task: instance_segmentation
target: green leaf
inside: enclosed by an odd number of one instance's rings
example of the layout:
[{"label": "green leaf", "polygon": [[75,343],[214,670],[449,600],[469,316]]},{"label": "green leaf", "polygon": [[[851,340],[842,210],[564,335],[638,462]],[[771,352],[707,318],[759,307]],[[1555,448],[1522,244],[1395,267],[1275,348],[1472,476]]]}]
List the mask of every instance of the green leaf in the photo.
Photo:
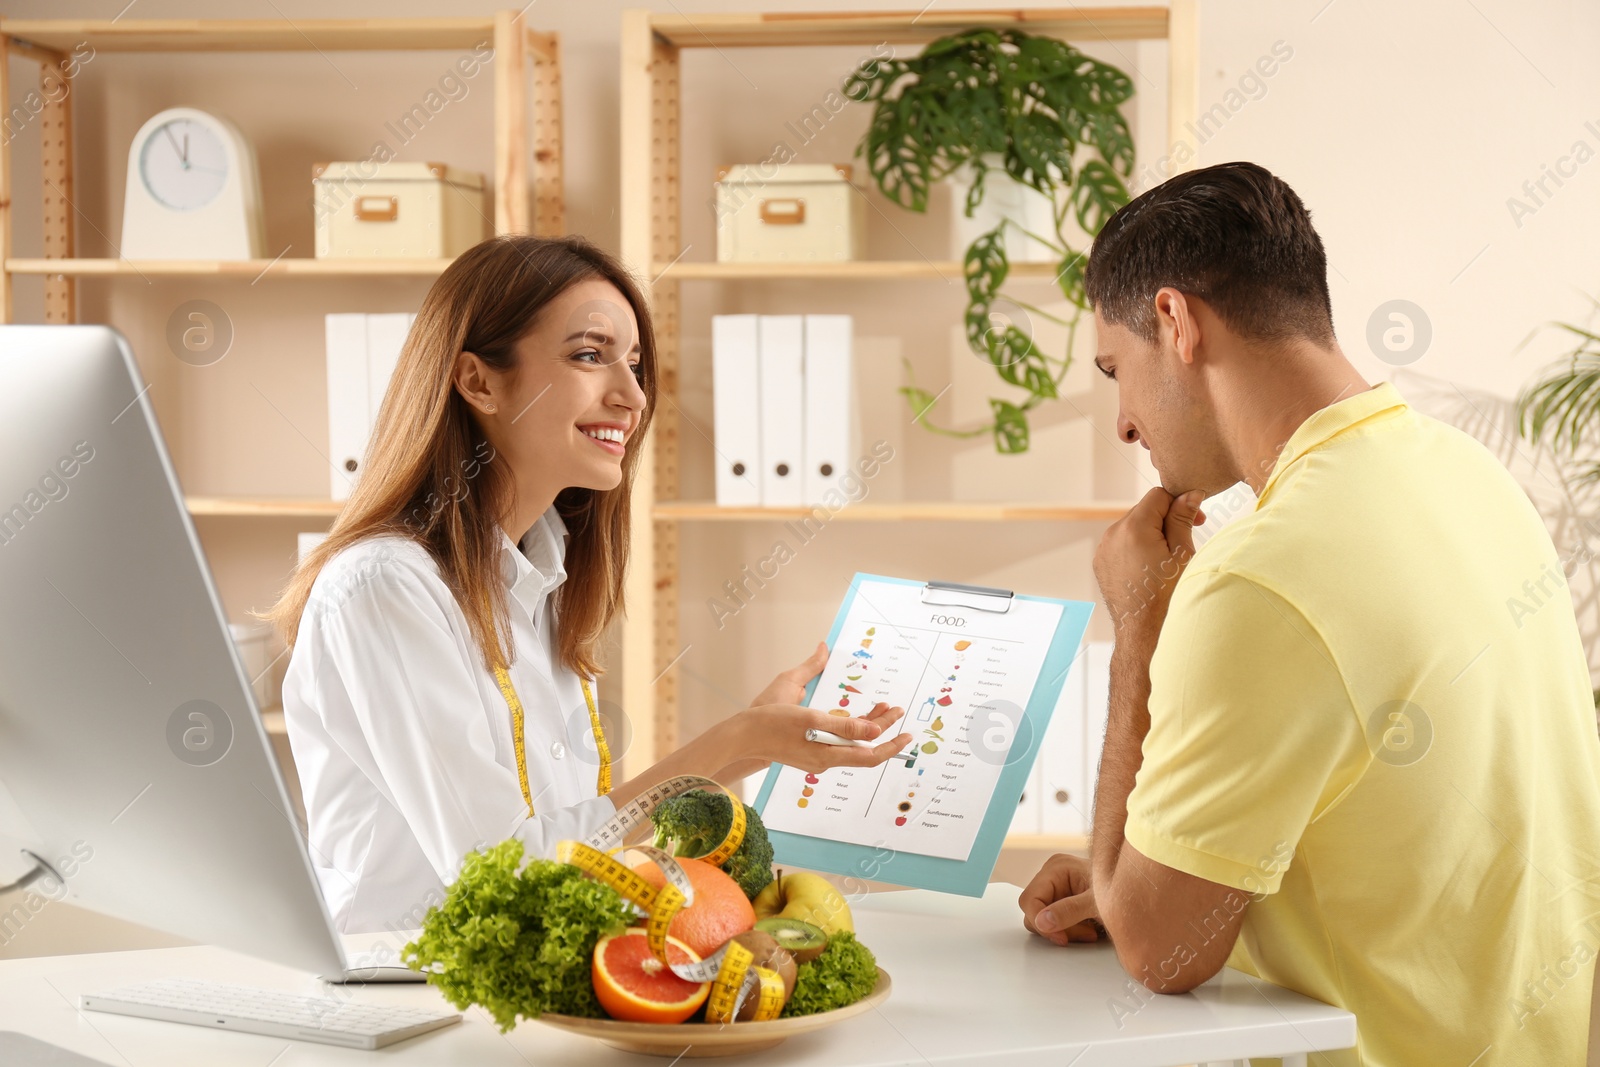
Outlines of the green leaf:
[{"label": "green leaf", "polygon": [[1017,454],[1027,451],[1029,444],[1029,426],[1026,413],[1021,407],[1003,399],[990,398],[991,411],[995,419],[994,434],[997,451],[1003,454]]},{"label": "green leaf", "polygon": [[897,99],[882,101],[875,111],[867,136],[867,163],[870,172],[885,195],[904,208],[919,212],[926,210],[930,182],[929,171],[931,160],[918,133],[916,112],[909,104],[914,98],[903,95]]},{"label": "green leaf", "polygon": [[993,301],[1009,272],[1009,262],[1004,250],[1003,235],[1004,227],[1003,223],[975,239],[964,254],[963,267],[970,301],[975,304],[982,303],[985,307]]},{"label": "green leaf", "polygon": [[964,213],[967,218],[973,217],[975,209],[982,199],[988,166],[982,162],[982,157],[976,157],[972,160],[973,170],[973,180],[967,192],[964,208]]},{"label": "green leaf", "polygon": [[842,91],[845,98],[860,102],[874,102],[886,96],[897,82],[912,69],[908,62],[898,59],[866,61],[853,71],[843,84]]},{"label": "green leaf", "polygon": [[1097,234],[1113,213],[1128,202],[1128,194],[1121,180],[1107,164],[1099,160],[1090,159],[1080,168],[1073,198],[1078,221],[1087,233]]},{"label": "green leaf", "polygon": [[1061,262],[1056,279],[1065,297],[1075,305],[1089,311],[1089,303],[1085,292],[1084,277],[1088,259],[1087,252],[1072,251],[1069,247],[1068,253]]},{"label": "green leaf", "polygon": [[1133,83],[1127,75],[1116,68],[1086,57],[1085,62],[1078,68],[1075,91],[1081,106],[1086,110],[1105,110],[1117,107],[1133,95]]},{"label": "green leaf", "polygon": [[927,416],[936,402],[936,397],[927,391],[913,385],[899,387],[897,391],[902,395],[906,397],[913,414],[913,421],[925,424]]},{"label": "green leaf", "polygon": [[1131,176],[1134,164],[1134,144],[1126,121],[1119,111],[1108,111],[1092,112],[1088,117],[1088,131],[1089,139],[1113,169],[1125,177]]},{"label": "green leaf", "polygon": [[[1061,149],[1065,142],[1059,124],[1037,111],[1019,117],[1010,128],[1011,141],[1007,170],[1013,177],[1047,196],[1057,183],[1068,184],[1072,179],[1071,158]],[[1008,164],[1013,153],[1022,167],[1015,170]]]}]

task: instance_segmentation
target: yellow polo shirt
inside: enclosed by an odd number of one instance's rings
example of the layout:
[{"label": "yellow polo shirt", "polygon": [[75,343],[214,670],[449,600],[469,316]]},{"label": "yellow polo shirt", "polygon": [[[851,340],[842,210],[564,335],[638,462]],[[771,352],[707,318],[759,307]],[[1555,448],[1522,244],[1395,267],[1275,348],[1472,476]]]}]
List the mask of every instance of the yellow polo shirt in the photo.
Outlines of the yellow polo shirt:
[{"label": "yellow polo shirt", "polygon": [[1381,384],[1322,407],[1294,431],[1277,458],[1255,508],[1202,545],[1179,580],[1151,664],[1150,728],[1128,810],[1126,841],[1160,863],[1251,895],[1230,965],[1356,1014],[1358,1049],[1309,1057],[1312,1064],[1352,1067],[1582,1065],[1600,931],[1600,747],[1590,680],[1560,557],[1531,501],[1501,464],[1468,434],[1412,410],[1390,383]]}]

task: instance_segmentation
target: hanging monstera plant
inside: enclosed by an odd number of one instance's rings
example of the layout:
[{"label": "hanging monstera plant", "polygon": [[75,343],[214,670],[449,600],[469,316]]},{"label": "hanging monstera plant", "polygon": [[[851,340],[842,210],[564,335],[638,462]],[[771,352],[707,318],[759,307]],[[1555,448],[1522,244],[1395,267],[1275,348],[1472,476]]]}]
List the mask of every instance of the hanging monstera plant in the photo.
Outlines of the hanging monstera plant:
[{"label": "hanging monstera plant", "polygon": [[[1091,238],[1129,197],[1125,182],[1134,167],[1134,143],[1120,107],[1133,95],[1132,80],[1119,69],[1086,56],[1063,41],[1007,29],[975,29],[938,39],[913,58],[881,60],[858,69],[844,84],[847,97],[876,106],[869,127],[857,149],[882,193],[907,210],[926,212],[931,186],[966,165],[973,176],[963,209],[968,217],[983,199],[986,175],[997,160],[1006,176],[1049,197],[1054,206],[1054,234],[1022,231],[1060,256],[1056,280],[1075,312],[1067,320],[1001,293],[1010,270],[1004,230],[1021,224],[1006,217],[967,247],[962,263],[969,301],[965,316],[967,339],[974,352],[992,364],[1002,381],[1027,391],[1026,400],[990,398],[991,424],[961,431],[936,425],[928,418],[936,397],[911,383],[901,388],[918,422],[929,430],[963,438],[992,432],[998,452],[1026,452],[1029,442],[1028,410],[1055,396],[1071,362],[1071,344],[1086,305],[1082,281],[1087,249],[1074,249],[1062,232],[1071,217]],[[1067,348],[1059,357],[1040,350],[1029,333],[994,312],[1002,299],[1067,327]]]}]

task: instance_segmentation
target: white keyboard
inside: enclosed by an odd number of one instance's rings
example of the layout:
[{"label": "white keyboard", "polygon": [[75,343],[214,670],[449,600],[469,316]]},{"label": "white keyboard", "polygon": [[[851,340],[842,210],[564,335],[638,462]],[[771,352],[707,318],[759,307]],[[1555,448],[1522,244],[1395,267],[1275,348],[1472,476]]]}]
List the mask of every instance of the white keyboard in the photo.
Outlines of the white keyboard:
[{"label": "white keyboard", "polygon": [[460,1014],[353,1002],[340,990],[323,996],[298,994],[191,979],[168,979],[119,988],[103,993],[80,995],[82,1009],[370,1050],[378,1048],[460,1021]]}]

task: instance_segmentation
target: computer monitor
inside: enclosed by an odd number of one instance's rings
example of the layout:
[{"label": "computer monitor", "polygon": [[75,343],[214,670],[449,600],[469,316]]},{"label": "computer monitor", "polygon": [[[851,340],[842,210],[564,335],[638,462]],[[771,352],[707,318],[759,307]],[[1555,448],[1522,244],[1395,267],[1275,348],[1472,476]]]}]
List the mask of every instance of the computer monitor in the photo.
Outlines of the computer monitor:
[{"label": "computer monitor", "polygon": [[[22,844],[27,862],[50,865],[69,899],[99,912],[338,979],[347,964],[200,544],[133,353],[116,330],[95,326],[0,326],[0,835]],[[0,884],[26,866],[7,857],[0,861]]]}]

